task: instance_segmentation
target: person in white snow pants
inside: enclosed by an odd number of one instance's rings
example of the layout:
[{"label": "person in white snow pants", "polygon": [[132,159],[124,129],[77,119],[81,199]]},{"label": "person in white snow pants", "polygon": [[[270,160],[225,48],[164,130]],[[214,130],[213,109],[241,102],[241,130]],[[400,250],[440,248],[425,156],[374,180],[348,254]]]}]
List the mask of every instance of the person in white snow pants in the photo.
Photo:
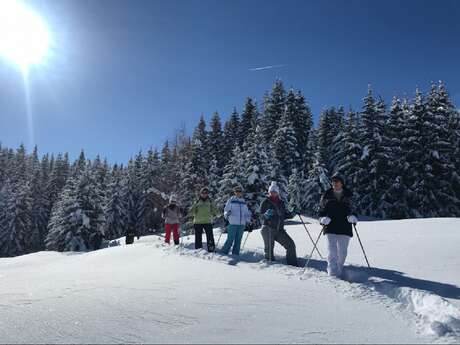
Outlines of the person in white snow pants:
[{"label": "person in white snow pants", "polygon": [[342,276],[344,264],[347,256],[348,246],[351,237],[353,236],[352,225],[357,223],[357,218],[352,213],[352,192],[345,187],[344,180],[339,174],[335,174],[331,180],[332,184],[332,188],[326,191],[321,198],[319,214],[320,218],[320,222],[324,227],[324,233],[327,237],[328,249],[328,258],[327,256],[328,265],[327,270],[329,275],[338,277]]}]

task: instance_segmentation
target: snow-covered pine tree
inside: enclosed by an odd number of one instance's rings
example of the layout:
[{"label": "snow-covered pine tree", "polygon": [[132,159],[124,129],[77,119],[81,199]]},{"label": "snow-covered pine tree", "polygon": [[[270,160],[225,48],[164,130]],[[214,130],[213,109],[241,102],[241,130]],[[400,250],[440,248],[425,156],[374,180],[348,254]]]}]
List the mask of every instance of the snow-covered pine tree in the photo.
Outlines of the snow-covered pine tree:
[{"label": "snow-covered pine tree", "polygon": [[294,169],[289,179],[288,188],[288,207],[293,213],[300,214],[305,212],[304,208],[304,199],[306,195],[306,181],[303,175],[303,172],[296,170],[298,169]]},{"label": "snow-covered pine tree", "polygon": [[309,151],[309,137],[313,124],[312,114],[310,108],[306,102],[304,97],[300,91],[297,91],[295,95],[295,108],[294,125],[294,129],[296,133],[297,149],[300,155],[296,167],[300,172],[307,171],[308,167],[311,166],[313,160],[312,158],[313,152]]},{"label": "snow-covered pine tree", "polygon": [[81,251],[94,249],[94,244],[93,239],[95,235],[103,234],[105,222],[103,207],[103,195],[97,182],[96,174],[88,167],[83,170],[78,170],[78,173],[68,180],[60,197],[54,208],[49,225],[49,231],[45,242],[47,250],[66,251]]},{"label": "snow-covered pine tree", "polygon": [[88,163],[85,155],[84,150],[81,150],[79,156],[77,160],[72,164],[71,171],[72,176],[74,175],[78,175],[86,169],[87,163]]},{"label": "snow-covered pine tree", "polygon": [[127,184],[127,198],[128,206],[129,228],[134,230],[139,234],[145,234],[146,229],[145,218],[146,206],[145,179],[144,181],[145,174],[144,169],[145,165],[144,162],[145,158],[140,151],[136,156],[134,160],[130,160],[128,164]]},{"label": "snow-covered pine tree", "polygon": [[58,154],[55,160],[52,159],[50,165],[52,166],[51,170],[51,174],[47,188],[48,194],[47,198],[49,201],[49,214],[51,213],[51,209],[58,198],[65,185],[68,178],[69,174],[70,167],[69,166],[68,156],[66,153],[63,158],[62,154]]},{"label": "snow-covered pine tree", "polygon": [[317,153],[312,169],[310,170],[305,182],[305,189],[304,196],[301,207],[307,215],[314,217],[318,216],[319,205],[321,196],[326,190],[330,188],[330,180],[329,175],[327,170],[321,163],[319,157],[319,153]]},{"label": "snow-covered pine tree", "polygon": [[278,79],[274,84],[270,95],[265,95],[264,100],[264,109],[263,116],[261,120],[262,131],[264,138],[264,142],[268,144],[272,142],[279,123],[285,111],[285,105],[286,101],[285,90],[282,81]]},{"label": "snow-covered pine tree", "polygon": [[424,150],[422,138],[422,124],[424,120],[425,106],[423,96],[417,87],[414,100],[411,105],[404,99],[402,106],[405,117],[401,143],[405,161],[403,165],[404,169],[402,173],[403,177],[404,188],[407,194],[407,204],[409,217],[422,217],[419,208],[419,199],[415,191],[419,184],[423,185],[424,173],[424,167],[421,162],[420,157],[424,154]]},{"label": "snow-covered pine tree", "polygon": [[204,119],[202,116],[198,125],[194,132],[192,139],[189,156],[181,176],[182,188],[180,192],[184,194],[183,201],[185,202],[184,206],[190,206],[200,189],[208,184],[208,175],[211,161],[208,142],[208,135],[206,129],[206,124]]},{"label": "snow-covered pine tree", "polygon": [[[30,242],[32,222],[31,215],[32,202],[30,186],[27,180],[20,178],[15,181],[8,179],[5,182],[0,192],[0,256],[7,257],[21,255],[27,253],[31,250]],[[18,157],[20,161],[23,158]]]},{"label": "snow-covered pine tree", "polygon": [[31,166],[30,186],[31,194],[31,218],[30,241],[29,245],[30,247],[30,251],[37,251],[44,250],[44,241],[47,231],[47,226],[49,219],[49,202],[47,199],[47,194],[46,187],[49,175],[47,157],[45,156],[41,164],[38,157],[37,148],[35,148],[33,153],[30,158]]},{"label": "snow-covered pine tree", "polygon": [[232,157],[233,151],[236,145],[239,145],[240,123],[240,117],[235,107],[230,117],[226,122],[224,126],[223,137],[223,154],[224,166],[228,163]]},{"label": "snow-covered pine tree", "polygon": [[332,143],[329,149],[329,161],[328,168],[329,166],[329,171],[336,172],[338,171],[339,163],[343,156],[343,152],[345,145],[345,116],[343,107],[339,107],[337,111],[333,110],[335,125],[333,128],[333,132],[335,135],[332,140]]},{"label": "snow-covered pine tree", "polygon": [[215,112],[211,119],[210,125],[211,129],[208,136],[208,143],[207,145],[210,152],[208,155],[210,157],[209,168],[211,168],[212,162],[214,159],[216,166],[214,169],[214,173],[218,176],[222,176],[223,168],[225,164],[223,152],[223,140],[224,140],[221,122],[218,112]]},{"label": "snow-covered pine tree", "polygon": [[127,198],[127,182],[123,172],[116,163],[113,167],[110,180],[108,187],[104,211],[106,221],[105,224],[105,238],[109,240],[118,238],[124,235],[128,229],[128,215],[127,211],[128,207]]},{"label": "snow-covered pine tree", "polygon": [[251,130],[251,134],[247,139],[245,143],[245,150],[243,153],[243,158],[242,185],[244,189],[246,200],[255,220],[258,221],[260,220],[259,208],[262,201],[264,200],[269,184],[270,169],[266,150],[266,146],[263,141],[263,133],[259,124],[256,128]]},{"label": "snow-covered pine tree", "polygon": [[388,183],[387,179],[388,169],[387,164],[388,160],[385,137],[385,108],[382,101],[376,101],[369,86],[368,92],[364,100],[363,109],[361,115],[362,122],[360,128],[360,138],[363,149],[363,153],[360,160],[358,175],[358,183],[357,190],[360,197],[357,203],[358,208],[364,215],[382,217],[383,215],[381,205],[382,196]]},{"label": "snow-covered pine tree", "polygon": [[297,150],[298,148],[294,126],[292,118],[286,108],[273,138],[273,145],[272,145],[275,161],[279,162],[281,171],[281,176],[287,181],[300,158],[300,154]]},{"label": "snow-covered pine tree", "polygon": [[425,147],[422,161],[424,165],[424,189],[420,190],[424,194],[418,196],[422,198],[422,203],[423,207],[421,212],[423,216],[450,216],[458,213],[455,193],[452,188],[452,171],[455,168],[451,160],[453,156],[454,148],[451,146],[449,124],[453,108],[451,104],[446,91],[444,90],[442,100],[437,86],[433,83],[426,100],[424,121],[422,124]]},{"label": "snow-covered pine tree", "polygon": [[208,176],[208,187],[211,195],[213,196],[218,194],[219,192],[220,187],[222,178],[223,171],[218,167],[218,163],[216,159],[211,160],[211,164]]},{"label": "snow-covered pine tree", "polygon": [[[336,157],[336,165],[334,171],[340,173],[346,180],[348,187],[353,188],[353,186],[358,185],[357,175],[359,166],[359,160],[362,154],[360,142],[358,134],[358,118],[356,113],[351,108],[348,113],[343,132],[342,141],[342,145],[337,148]],[[355,199],[359,199],[359,196],[355,194]]]},{"label": "snow-covered pine tree", "polygon": [[317,133],[318,154],[319,164],[325,167],[329,171],[333,171],[334,167],[332,159],[334,145],[334,141],[336,137],[340,133],[343,128],[343,114],[341,113],[339,114],[335,107],[323,110],[320,117]]},{"label": "snow-covered pine tree", "polygon": [[[225,165],[224,170],[223,177],[221,181],[219,191],[216,197],[215,195],[216,204],[219,209],[223,209],[228,198],[233,195],[233,188],[237,185],[241,185],[244,189],[243,182],[243,155],[241,150],[237,144],[233,150],[233,154],[231,160]],[[196,197],[196,193],[194,196]]]},{"label": "snow-covered pine tree", "polygon": [[389,141],[386,147],[387,150],[389,171],[388,187],[384,192],[382,196],[382,208],[385,216],[394,219],[401,219],[407,217],[409,213],[407,202],[407,191],[404,182],[404,175],[406,159],[405,154],[402,149],[402,139],[404,134],[405,120],[406,119],[401,101],[398,97],[394,97],[391,106],[387,125],[386,129],[387,133],[387,137]]},{"label": "snow-covered pine tree", "polygon": [[243,110],[241,121],[239,127],[239,137],[238,139],[240,148],[242,148],[249,135],[253,132],[253,127],[254,129],[258,120],[258,114],[257,105],[251,97],[247,97],[246,99],[244,111]]},{"label": "snow-covered pine tree", "polygon": [[[167,202],[167,197],[162,190],[166,190],[165,184],[161,177],[161,167],[162,165],[160,161],[158,152],[156,150],[150,149],[145,160],[144,160],[140,176],[144,202],[143,203],[144,211],[143,211],[145,227],[146,231],[157,229],[159,228],[162,221],[161,216],[162,208]],[[172,161],[170,161],[169,166],[172,166]]]}]

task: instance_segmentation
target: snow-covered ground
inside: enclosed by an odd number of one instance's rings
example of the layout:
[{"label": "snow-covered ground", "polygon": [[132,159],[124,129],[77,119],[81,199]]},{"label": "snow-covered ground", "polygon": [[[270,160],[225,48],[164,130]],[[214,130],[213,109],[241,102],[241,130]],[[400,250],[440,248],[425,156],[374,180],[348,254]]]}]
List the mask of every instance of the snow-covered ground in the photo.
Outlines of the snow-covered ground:
[{"label": "snow-covered ground", "polygon": [[[307,269],[284,266],[284,250],[277,245],[278,264],[263,263],[263,244],[259,230],[252,232],[238,263],[232,257],[193,250],[193,237],[184,238],[184,248],[164,247],[161,237],[153,236],[144,237],[133,245],[113,247],[90,253],[68,253],[42,252],[20,257],[0,259],[0,343],[298,343],[393,343],[460,342],[460,218],[361,222],[358,229],[373,269],[368,270],[356,237],[351,242],[345,280],[330,278],[325,273],[326,263],[315,255]],[[312,247],[303,227],[294,220],[286,228],[295,240],[299,257],[305,257]],[[306,219],[312,236],[316,238],[320,228],[314,219]],[[321,238],[319,249],[325,255],[325,239]],[[223,245],[224,234],[219,245]]]}]

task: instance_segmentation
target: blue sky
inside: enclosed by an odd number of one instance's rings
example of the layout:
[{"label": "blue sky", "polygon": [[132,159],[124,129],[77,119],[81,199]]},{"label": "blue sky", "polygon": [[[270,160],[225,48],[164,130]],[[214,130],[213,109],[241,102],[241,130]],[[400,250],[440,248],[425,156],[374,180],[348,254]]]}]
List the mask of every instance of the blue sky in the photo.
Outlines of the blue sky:
[{"label": "blue sky", "polygon": [[[324,106],[341,105],[359,108],[369,82],[388,103],[395,94],[412,96],[417,85],[426,91],[431,81],[444,80],[456,104],[460,106],[460,19],[460,1],[392,0],[380,1],[352,0],[322,1],[162,0],[31,0],[26,2],[46,19],[53,36],[52,53],[44,65],[31,69],[29,77],[29,90],[33,122],[34,141],[42,153],[68,151],[73,159],[83,147],[91,159],[98,153],[114,162],[125,162],[140,149],[147,150],[150,146],[159,147],[183,124],[191,131],[202,113],[208,120],[216,109],[225,120],[235,105],[241,111],[246,95],[260,100],[276,78],[281,78],[285,84],[302,90],[316,117]],[[0,57],[0,143],[15,148],[23,141],[30,148],[23,77],[16,67]],[[250,69],[270,65],[284,65],[276,68],[256,71]]]}]

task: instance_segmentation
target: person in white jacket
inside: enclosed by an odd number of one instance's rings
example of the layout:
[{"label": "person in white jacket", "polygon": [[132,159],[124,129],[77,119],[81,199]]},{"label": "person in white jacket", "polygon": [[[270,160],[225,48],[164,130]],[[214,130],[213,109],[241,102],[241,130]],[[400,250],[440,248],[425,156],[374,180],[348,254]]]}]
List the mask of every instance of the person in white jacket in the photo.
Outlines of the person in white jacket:
[{"label": "person in white jacket", "polygon": [[243,197],[243,190],[239,185],[234,188],[234,195],[228,200],[224,209],[224,216],[230,224],[227,227],[227,239],[221,251],[223,254],[228,254],[231,248],[233,245],[232,252],[233,255],[239,255],[240,251],[241,242],[246,225],[251,222],[251,213],[247,206],[246,202]]}]

